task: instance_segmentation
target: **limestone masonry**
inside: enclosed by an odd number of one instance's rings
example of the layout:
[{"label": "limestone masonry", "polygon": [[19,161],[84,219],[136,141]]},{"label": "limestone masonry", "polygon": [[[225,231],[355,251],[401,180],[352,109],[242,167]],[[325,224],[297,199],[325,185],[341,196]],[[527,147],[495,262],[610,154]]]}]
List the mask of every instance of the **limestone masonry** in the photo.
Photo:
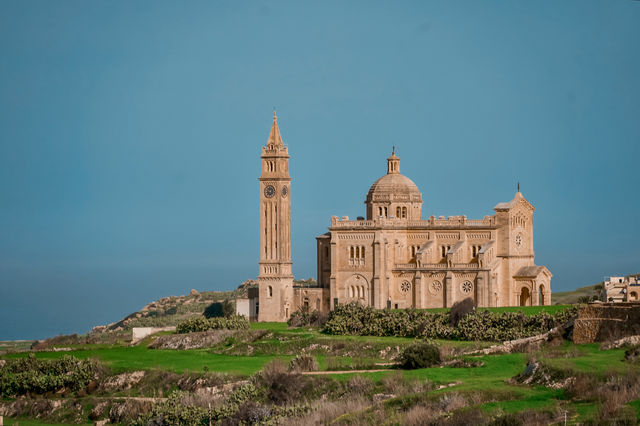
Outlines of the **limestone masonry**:
[{"label": "limestone masonry", "polygon": [[372,184],[366,196],[366,218],[332,217],[328,232],[317,237],[317,265],[318,287],[294,287],[292,271],[290,230],[291,184],[288,147],[284,146],[274,112],[272,129],[266,146],[262,148],[262,173],[260,179],[260,245],[258,315],[258,321],[286,321],[292,312],[305,305],[319,311],[328,311],[340,303],[356,302],[377,308],[430,308],[449,307],[456,301],[471,297],[479,307],[502,306],[549,305],[551,300],[550,282],[552,275],[546,267],[535,265],[533,245],[533,205],[518,191],[512,200],[495,206],[495,214],[479,220],[468,219],[464,216],[422,218],[422,195],[413,181],[400,173],[400,158],[393,153],[387,160],[387,173]]}]

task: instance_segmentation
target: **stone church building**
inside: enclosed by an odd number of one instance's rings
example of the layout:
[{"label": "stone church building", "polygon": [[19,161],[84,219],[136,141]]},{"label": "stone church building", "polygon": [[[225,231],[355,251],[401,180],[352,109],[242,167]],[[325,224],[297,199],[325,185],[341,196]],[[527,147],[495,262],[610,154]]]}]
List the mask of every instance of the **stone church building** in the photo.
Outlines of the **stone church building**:
[{"label": "stone church building", "polygon": [[257,316],[259,321],[286,321],[291,314],[304,304],[318,311],[327,311],[341,303],[357,302],[377,308],[434,308],[449,307],[457,301],[471,297],[479,307],[547,305],[551,302],[550,282],[552,275],[546,267],[535,265],[533,243],[533,205],[518,191],[511,201],[497,204],[494,208],[495,214],[476,220],[461,216],[422,218],[422,195],[414,182],[400,173],[400,160],[393,151],[387,162],[386,173],[372,184],[366,196],[366,218],[332,217],[328,232],[317,237],[317,287],[298,287],[294,285],[292,270],[290,226],[292,197],[288,147],[283,145],[275,113],[267,145],[262,148],[262,173],[260,179],[260,251]]}]

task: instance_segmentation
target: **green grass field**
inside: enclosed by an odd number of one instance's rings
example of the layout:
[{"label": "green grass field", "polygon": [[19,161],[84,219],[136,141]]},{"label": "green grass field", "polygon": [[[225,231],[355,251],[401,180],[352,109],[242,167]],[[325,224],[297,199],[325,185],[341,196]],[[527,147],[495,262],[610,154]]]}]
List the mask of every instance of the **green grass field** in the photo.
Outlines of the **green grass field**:
[{"label": "green grass field", "polygon": [[[125,346],[95,347],[88,349],[81,349],[65,352],[37,352],[36,357],[44,359],[55,359],[67,355],[72,355],[81,359],[96,358],[112,368],[114,372],[141,370],[162,369],[179,373],[187,371],[194,372],[204,372],[206,366],[209,371],[242,375],[250,375],[260,370],[265,363],[275,358],[289,360],[292,356],[272,356],[268,355],[238,356],[218,354],[205,349],[186,350],[182,351],[149,349],[144,345],[130,347]],[[28,356],[26,353],[7,354],[6,359]]]},{"label": "green grass field", "polygon": [[[82,345],[74,347],[72,351],[35,353],[37,358],[49,359],[72,355],[82,359],[95,358],[109,366],[114,373],[137,370],[164,370],[179,373],[219,372],[236,376],[246,377],[256,373],[270,360],[279,359],[287,362],[297,354],[304,352],[314,355],[321,370],[382,369],[386,371],[358,373],[331,373],[321,376],[344,387],[355,376],[369,377],[381,393],[385,381],[400,374],[406,381],[429,382],[435,386],[451,385],[443,389],[413,394],[402,394],[383,403],[382,407],[391,416],[399,410],[405,410],[420,401],[437,399],[450,392],[468,396],[483,395],[490,397],[476,403],[476,407],[488,413],[515,413],[527,410],[567,411],[569,422],[574,423],[594,418],[600,409],[600,402],[593,400],[571,400],[563,390],[534,385],[516,384],[510,380],[524,371],[529,358],[534,357],[549,366],[572,374],[576,372],[589,373],[601,376],[615,372],[622,374],[640,371],[640,366],[624,361],[624,349],[600,350],[598,344],[577,345],[570,342],[547,347],[537,352],[489,355],[450,355],[483,363],[475,367],[436,367],[413,370],[400,370],[375,364],[385,360],[379,353],[392,348],[401,348],[417,340],[412,338],[326,335],[315,328],[307,327],[291,329],[282,323],[252,323],[252,330],[266,330],[265,335],[253,342],[223,342],[209,349],[175,350],[147,349],[152,338],[147,338],[137,346],[119,345]],[[490,346],[492,342],[471,342],[438,340],[435,344],[448,348],[450,354],[458,354],[464,350]],[[495,311],[522,311],[529,316],[545,310],[551,314],[566,307],[556,305],[541,307],[489,308]],[[48,423],[26,419],[5,419],[5,424],[44,425]],[[625,409],[635,413],[640,412],[640,400],[630,402]],[[353,411],[342,420],[348,421],[369,414]],[[28,355],[24,352],[5,354],[2,358],[9,359]]]}]

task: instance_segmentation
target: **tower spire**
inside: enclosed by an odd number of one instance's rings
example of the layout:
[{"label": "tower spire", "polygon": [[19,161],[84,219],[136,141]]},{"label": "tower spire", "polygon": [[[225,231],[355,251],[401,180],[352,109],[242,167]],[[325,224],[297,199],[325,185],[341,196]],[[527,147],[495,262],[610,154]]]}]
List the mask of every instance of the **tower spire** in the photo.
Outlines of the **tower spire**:
[{"label": "tower spire", "polygon": [[400,160],[395,154],[395,145],[393,145],[392,148],[392,154],[387,160],[388,165],[387,174],[399,174],[400,172],[400,165],[399,167]]},{"label": "tower spire", "polygon": [[274,106],[273,122],[268,141],[267,145],[268,149],[281,148],[284,146],[280,133],[277,120],[276,110]]}]

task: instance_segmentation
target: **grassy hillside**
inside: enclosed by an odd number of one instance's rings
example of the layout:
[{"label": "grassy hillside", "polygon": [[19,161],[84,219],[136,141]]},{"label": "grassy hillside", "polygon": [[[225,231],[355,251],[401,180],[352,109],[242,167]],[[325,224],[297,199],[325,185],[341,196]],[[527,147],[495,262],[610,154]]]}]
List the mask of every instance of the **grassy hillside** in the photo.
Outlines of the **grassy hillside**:
[{"label": "grassy hillside", "polygon": [[[555,343],[530,352],[487,355],[471,355],[464,352],[486,346],[488,342],[435,341],[448,364],[413,370],[399,370],[388,364],[402,349],[416,341],[410,338],[324,335],[314,328],[286,328],[285,324],[253,323],[252,328],[268,331],[250,344],[232,338],[206,349],[182,350],[160,350],[147,348],[153,337],[137,345],[79,345],[69,352],[37,352],[35,357],[50,359],[71,355],[81,358],[95,358],[110,368],[112,374],[136,370],[147,370],[141,382],[112,389],[102,386],[90,394],[56,396],[59,415],[48,411],[41,415],[54,423],[61,423],[76,410],[75,420],[88,421],[92,408],[102,404],[106,407],[97,418],[112,417],[121,410],[132,410],[133,401],[123,402],[123,398],[167,396],[171,386],[195,393],[199,382],[214,379],[220,382],[218,390],[228,396],[232,389],[220,387],[227,382],[243,387],[242,380],[254,374],[252,384],[262,389],[248,406],[237,408],[254,414],[257,406],[267,407],[272,412],[280,412],[292,424],[425,424],[427,419],[436,424],[484,424],[500,420],[498,424],[522,424],[525,418],[532,424],[562,423],[565,413],[572,424],[598,419],[605,425],[615,417],[633,425],[638,418],[640,403],[636,395],[623,395],[616,387],[627,386],[623,378],[630,376],[630,389],[637,391],[633,384],[640,375],[640,364],[625,360],[625,349],[600,350],[597,344],[577,345],[570,342]],[[305,374],[276,370],[270,362],[276,358],[286,363],[302,352],[316,359],[320,371]],[[525,370],[531,357],[542,367],[531,383],[518,378]],[[5,418],[5,424],[41,424],[23,418]],[[567,377],[577,377],[578,385],[564,384]],[[24,399],[35,408],[43,399]],[[276,411],[285,405],[298,408],[292,411]],[[1,357],[8,360],[27,354],[10,354]],[[611,389],[606,388],[606,377],[613,377]],[[274,398],[282,394],[293,398],[279,401]],[[200,401],[206,406],[211,398]],[[119,424],[129,423],[122,417]],[[22,409],[23,416],[31,411]]]},{"label": "grassy hillside", "polygon": [[551,300],[554,305],[558,304],[562,305],[579,303],[579,300],[584,297],[591,297],[594,295],[599,295],[602,283],[598,283],[598,284],[581,287],[571,291],[557,292],[553,292]]},{"label": "grassy hillside", "polygon": [[[579,303],[580,298],[587,297],[591,297],[594,295],[600,295],[600,289],[604,282],[601,282],[596,284],[577,288],[577,289],[571,291],[557,292],[553,292],[552,297],[552,304],[557,305],[572,304]],[[631,277],[640,277],[640,274],[632,274]]]}]

